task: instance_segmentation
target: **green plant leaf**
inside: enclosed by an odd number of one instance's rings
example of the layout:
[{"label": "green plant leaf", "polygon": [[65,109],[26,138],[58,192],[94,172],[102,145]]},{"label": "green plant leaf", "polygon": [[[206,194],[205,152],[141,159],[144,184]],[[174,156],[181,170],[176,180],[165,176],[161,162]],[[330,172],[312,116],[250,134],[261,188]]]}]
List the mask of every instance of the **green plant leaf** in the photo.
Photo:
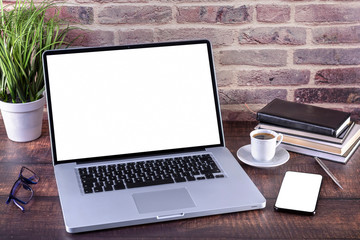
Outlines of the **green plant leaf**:
[{"label": "green plant leaf", "polygon": [[0,77],[0,99],[15,102],[25,102],[34,101],[42,97],[44,89],[44,80],[41,58],[44,51],[58,48],[70,44],[65,42],[65,38],[68,32],[73,29],[63,20],[59,18],[59,10],[56,10],[54,14],[50,16],[46,13],[49,9],[56,8],[55,2],[51,1],[46,1],[36,4],[31,0],[18,0],[12,4],[4,6],[3,0],[0,0]]}]

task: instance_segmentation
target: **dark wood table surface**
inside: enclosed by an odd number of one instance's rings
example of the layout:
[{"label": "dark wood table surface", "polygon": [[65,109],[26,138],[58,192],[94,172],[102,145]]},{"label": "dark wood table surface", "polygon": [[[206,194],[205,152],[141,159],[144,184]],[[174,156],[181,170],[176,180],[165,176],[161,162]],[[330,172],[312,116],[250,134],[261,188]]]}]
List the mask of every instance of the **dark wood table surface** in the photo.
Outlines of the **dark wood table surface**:
[{"label": "dark wood table surface", "polygon": [[[332,239],[360,239],[360,150],[358,150],[346,165],[327,161],[323,161],[339,180],[344,188],[343,190],[337,187],[316,162],[310,157],[290,152],[290,160],[285,164],[276,168],[264,169],[256,168],[240,163],[244,169],[265,197],[267,201],[266,209],[174,221],[76,234],[69,234],[65,230],[52,164],[47,120],[44,120],[42,136],[37,140],[27,143],[16,143],[8,140],[2,121],[0,125],[0,239],[231,239],[319,239],[323,238]],[[284,175],[287,170],[321,174],[324,178],[318,202],[316,216],[306,216],[275,212],[273,208]],[[14,204],[5,204],[11,187],[16,179],[20,170],[23,165],[35,171],[41,178],[40,182],[34,187],[35,195],[32,201],[25,206],[26,212],[22,213]],[[235,156],[238,148],[251,142],[248,135],[256,123],[250,122],[224,122],[224,128],[227,146]]]}]

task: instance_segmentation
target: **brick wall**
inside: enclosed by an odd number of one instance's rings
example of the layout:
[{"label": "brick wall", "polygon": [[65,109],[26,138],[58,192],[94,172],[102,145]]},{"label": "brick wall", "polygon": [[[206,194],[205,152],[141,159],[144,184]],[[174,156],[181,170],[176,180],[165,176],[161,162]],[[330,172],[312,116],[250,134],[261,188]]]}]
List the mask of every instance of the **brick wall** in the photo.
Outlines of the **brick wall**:
[{"label": "brick wall", "polygon": [[70,18],[75,25],[79,25],[82,29],[78,31],[85,36],[76,45],[86,46],[111,45],[205,38],[210,39],[214,47],[215,61],[223,115],[224,120],[254,120],[254,115],[245,107],[244,102],[255,112],[274,98],[278,98],[348,111],[353,113],[353,117],[360,123],[360,0],[250,0],[244,1],[206,0],[65,0],[62,16]]}]

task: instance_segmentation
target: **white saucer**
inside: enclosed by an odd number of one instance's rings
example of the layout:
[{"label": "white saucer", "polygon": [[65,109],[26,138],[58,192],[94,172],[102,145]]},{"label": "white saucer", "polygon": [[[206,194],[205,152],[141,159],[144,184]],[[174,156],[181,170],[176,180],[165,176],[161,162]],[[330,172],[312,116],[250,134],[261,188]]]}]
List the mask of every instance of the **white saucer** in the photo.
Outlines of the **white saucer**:
[{"label": "white saucer", "polygon": [[290,157],[289,153],[284,149],[280,147],[277,147],[274,158],[271,161],[267,162],[260,162],[254,159],[251,154],[251,146],[250,144],[242,147],[237,151],[237,155],[240,160],[244,163],[251,166],[262,168],[268,168],[280,166],[288,161]]}]

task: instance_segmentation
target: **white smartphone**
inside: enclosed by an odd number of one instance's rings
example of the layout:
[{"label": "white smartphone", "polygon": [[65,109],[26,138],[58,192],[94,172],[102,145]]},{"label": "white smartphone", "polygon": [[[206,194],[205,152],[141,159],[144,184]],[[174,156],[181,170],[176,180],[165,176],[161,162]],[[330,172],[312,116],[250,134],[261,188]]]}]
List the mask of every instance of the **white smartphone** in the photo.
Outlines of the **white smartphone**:
[{"label": "white smartphone", "polygon": [[316,207],[318,198],[320,191],[322,179],[322,175],[316,174],[307,173],[299,172],[287,171],[285,175],[274,207],[276,211],[281,211],[304,214],[309,215],[314,215],[316,212]]}]

